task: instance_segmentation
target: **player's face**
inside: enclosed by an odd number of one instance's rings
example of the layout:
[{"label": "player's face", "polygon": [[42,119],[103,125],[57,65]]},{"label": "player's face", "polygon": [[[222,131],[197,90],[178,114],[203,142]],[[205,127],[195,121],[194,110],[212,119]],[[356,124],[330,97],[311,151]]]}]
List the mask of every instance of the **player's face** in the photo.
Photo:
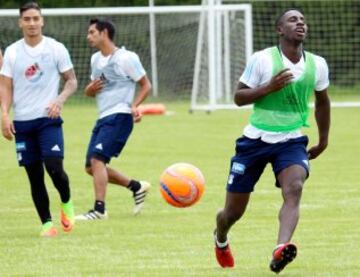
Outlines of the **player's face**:
[{"label": "player's face", "polygon": [[30,9],[25,11],[24,11],[22,15],[19,20],[19,27],[22,29],[24,36],[29,37],[36,37],[42,34],[42,28],[44,25],[43,18],[41,15],[40,11],[39,11],[35,9]]},{"label": "player's face", "polygon": [[95,24],[91,24],[88,29],[87,38],[88,42],[91,47],[99,48],[100,44],[101,45],[103,38],[103,33],[96,29],[96,25]]},{"label": "player's face", "polygon": [[293,41],[303,42],[305,40],[308,28],[303,14],[298,11],[294,10],[290,10],[284,14],[280,25],[278,29],[279,34],[288,40]]}]

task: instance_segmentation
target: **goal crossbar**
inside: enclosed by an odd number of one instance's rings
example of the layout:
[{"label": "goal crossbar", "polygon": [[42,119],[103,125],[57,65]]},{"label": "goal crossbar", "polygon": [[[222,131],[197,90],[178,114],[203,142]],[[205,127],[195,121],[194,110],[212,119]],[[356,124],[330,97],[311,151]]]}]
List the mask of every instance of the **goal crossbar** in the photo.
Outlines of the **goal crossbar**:
[{"label": "goal crossbar", "polygon": [[[101,15],[124,14],[148,14],[152,13],[156,14],[173,13],[198,13],[207,10],[212,9],[216,11],[228,11],[232,10],[234,11],[245,10],[249,9],[249,4],[240,4],[238,5],[216,5],[212,7],[208,7],[199,5],[177,6],[153,6],[131,7],[111,7],[89,8],[48,8],[42,9],[42,14],[46,16],[56,15],[60,15],[64,16],[69,15]],[[19,9],[0,9],[0,16],[15,16],[19,15]]]}]

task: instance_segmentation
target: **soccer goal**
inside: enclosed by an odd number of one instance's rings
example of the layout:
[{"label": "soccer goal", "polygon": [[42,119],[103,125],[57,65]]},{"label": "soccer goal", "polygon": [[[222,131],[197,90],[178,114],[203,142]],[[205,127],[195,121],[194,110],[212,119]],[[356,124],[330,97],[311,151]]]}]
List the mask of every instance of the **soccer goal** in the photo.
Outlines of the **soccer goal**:
[{"label": "soccer goal", "polygon": [[200,15],[195,64],[194,71],[194,78],[191,99],[191,111],[196,110],[205,110],[209,111],[219,109],[235,108],[233,101],[233,92],[237,84],[237,81],[248,59],[253,52],[252,15],[252,9],[250,4],[230,5],[223,5],[221,0],[203,0],[203,10]]}]

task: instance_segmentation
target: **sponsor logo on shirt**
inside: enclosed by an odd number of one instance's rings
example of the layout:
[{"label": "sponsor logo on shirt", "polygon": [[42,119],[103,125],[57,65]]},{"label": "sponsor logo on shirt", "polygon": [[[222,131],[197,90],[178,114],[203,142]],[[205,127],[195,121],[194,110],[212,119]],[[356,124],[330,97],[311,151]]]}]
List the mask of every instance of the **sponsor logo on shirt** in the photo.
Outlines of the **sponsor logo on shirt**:
[{"label": "sponsor logo on shirt", "polygon": [[25,71],[25,75],[26,79],[30,81],[31,82],[37,82],[42,77],[43,73],[38,63],[34,63],[34,64],[29,66]]}]

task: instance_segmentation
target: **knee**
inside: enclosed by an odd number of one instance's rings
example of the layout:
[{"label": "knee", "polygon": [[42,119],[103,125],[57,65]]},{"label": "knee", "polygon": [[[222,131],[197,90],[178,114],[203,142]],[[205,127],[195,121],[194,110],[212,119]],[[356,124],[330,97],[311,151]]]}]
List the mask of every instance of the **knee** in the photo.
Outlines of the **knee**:
[{"label": "knee", "polygon": [[66,176],[66,173],[65,173],[63,168],[62,159],[47,159],[43,162],[45,163],[45,167],[50,176],[59,177]]},{"label": "knee", "polygon": [[299,179],[297,179],[284,186],[283,191],[285,199],[300,199],[302,193],[303,185],[303,181]]}]

